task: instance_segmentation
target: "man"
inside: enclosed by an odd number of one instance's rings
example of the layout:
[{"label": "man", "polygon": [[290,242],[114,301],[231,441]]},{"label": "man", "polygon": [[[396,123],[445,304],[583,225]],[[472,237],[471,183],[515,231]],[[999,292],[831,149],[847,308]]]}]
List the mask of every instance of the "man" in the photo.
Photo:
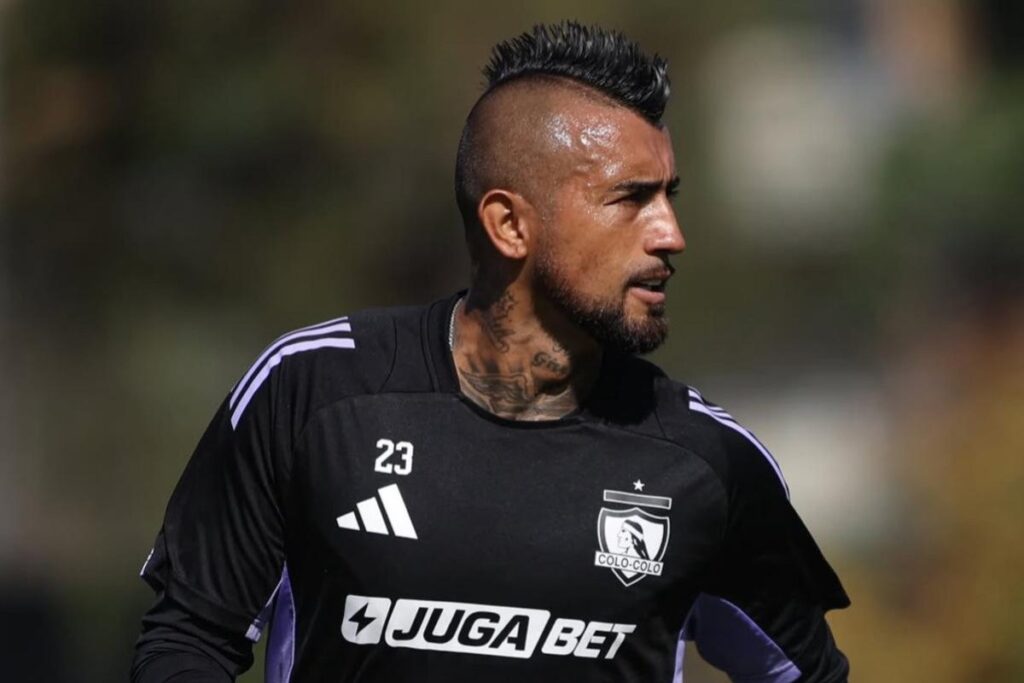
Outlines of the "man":
[{"label": "man", "polygon": [[159,595],[144,621],[133,668],[134,681],[228,681],[251,665],[251,642],[269,629],[267,664],[270,681],[680,681],[684,639],[695,640],[704,656],[739,681],[846,681],[847,667],[822,614],[849,603],[842,587],[790,505],[780,470],[767,451],[723,410],[634,355],[652,350],[666,338],[665,286],[673,272],[669,258],[685,248],[669,199],[677,184],[669,133],[659,121],[669,92],[665,66],[618,35],[570,24],[542,27],[496,47],[486,73],[489,85],[468,117],[457,156],[456,185],[472,261],[471,289],[425,307],[362,312],[294,332],[273,343],[241,379],[210,424],[171,499],[162,530],[142,573]]}]

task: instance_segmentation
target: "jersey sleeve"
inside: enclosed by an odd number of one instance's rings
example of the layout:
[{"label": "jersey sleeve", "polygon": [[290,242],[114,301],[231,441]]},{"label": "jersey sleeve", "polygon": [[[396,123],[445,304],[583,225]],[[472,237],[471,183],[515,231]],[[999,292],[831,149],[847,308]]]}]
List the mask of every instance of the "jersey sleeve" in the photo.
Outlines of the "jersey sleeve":
[{"label": "jersey sleeve", "polygon": [[824,615],[827,610],[845,607],[850,603],[844,589],[789,500],[787,487],[775,460],[754,437],[722,411],[713,418],[723,425],[730,463],[726,480],[727,522],[721,552],[709,573],[705,591],[697,598],[687,622],[683,637],[695,641],[703,658],[727,673],[733,681],[749,683],[840,682],[848,680],[848,662],[836,645]]},{"label": "jersey sleeve", "polygon": [[261,375],[247,376],[222,404],[198,444],[169,501],[161,529],[140,574],[158,595],[155,603],[143,619],[143,632],[136,649],[136,670],[146,664],[151,671],[169,666],[167,652],[179,663],[212,660],[233,677],[251,665],[251,642],[257,639],[262,626],[258,617],[271,598],[282,574],[284,559],[284,502],[288,473],[288,401],[283,399],[281,369]]}]

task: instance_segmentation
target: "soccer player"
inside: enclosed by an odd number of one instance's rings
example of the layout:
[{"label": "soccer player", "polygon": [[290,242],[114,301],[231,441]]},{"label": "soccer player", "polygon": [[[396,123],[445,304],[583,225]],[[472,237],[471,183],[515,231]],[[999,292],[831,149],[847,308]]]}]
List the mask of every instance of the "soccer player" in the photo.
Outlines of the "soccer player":
[{"label": "soccer player", "polygon": [[655,349],[666,337],[665,290],[684,242],[670,200],[678,182],[669,134],[660,120],[669,93],[666,65],[617,34],[568,23],[536,29],[495,47],[486,75],[489,83],[467,119],[457,155],[456,189],[472,263],[469,289],[425,306],[359,312],[282,336],[264,351],[225,399],[184,471],[142,574],[158,597],[145,617],[132,670],[133,682],[230,681],[252,664],[251,642],[266,636],[269,681],[636,681],[680,681],[685,641],[695,641],[703,656],[739,682],[846,681],[848,667],[825,622],[824,611],[849,604],[845,592],[792,507],[780,468],[765,448],[724,410],[637,356]]}]

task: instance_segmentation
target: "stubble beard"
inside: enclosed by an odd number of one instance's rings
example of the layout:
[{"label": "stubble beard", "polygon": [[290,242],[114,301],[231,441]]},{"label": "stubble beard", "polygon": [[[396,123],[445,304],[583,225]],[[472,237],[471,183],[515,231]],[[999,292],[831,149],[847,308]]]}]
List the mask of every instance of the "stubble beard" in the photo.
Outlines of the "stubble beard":
[{"label": "stubble beard", "polygon": [[535,273],[536,286],[540,293],[557,307],[569,319],[605,349],[641,355],[652,352],[664,342],[668,334],[668,323],[663,305],[648,307],[648,314],[637,320],[628,318],[625,309],[625,288],[618,300],[612,299],[604,300],[586,296],[573,286],[573,281],[551,258],[543,258],[538,261]]}]

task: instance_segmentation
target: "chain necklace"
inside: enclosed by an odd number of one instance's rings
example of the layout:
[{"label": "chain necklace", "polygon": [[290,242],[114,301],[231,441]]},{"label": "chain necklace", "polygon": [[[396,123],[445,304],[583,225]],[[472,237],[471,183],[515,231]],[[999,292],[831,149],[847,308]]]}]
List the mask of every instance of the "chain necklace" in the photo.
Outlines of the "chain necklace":
[{"label": "chain necklace", "polygon": [[450,351],[454,351],[455,331],[455,322],[457,313],[460,305],[462,304],[464,297],[460,297],[454,306],[450,317],[448,329],[448,345]]}]

